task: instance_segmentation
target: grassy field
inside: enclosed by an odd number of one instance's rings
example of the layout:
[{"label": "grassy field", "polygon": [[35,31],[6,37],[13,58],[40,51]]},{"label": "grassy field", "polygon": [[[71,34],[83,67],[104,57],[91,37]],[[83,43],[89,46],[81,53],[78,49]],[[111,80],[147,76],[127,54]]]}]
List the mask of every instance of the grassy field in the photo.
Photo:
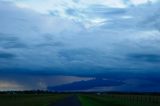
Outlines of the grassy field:
[{"label": "grassy field", "polygon": [[57,102],[58,101],[68,96],[67,94],[37,94],[39,95],[35,94],[0,94],[0,106],[47,106],[51,103]]},{"label": "grassy field", "polygon": [[63,99],[70,96],[77,96],[83,106],[160,106],[160,95],[152,95],[128,94],[94,94],[96,93],[88,94],[84,93],[80,94],[71,94],[67,93],[69,94],[0,94],[0,106],[48,106],[52,103],[59,102]]},{"label": "grassy field", "polygon": [[79,99],[81,102],[82,106],[160,106],[160,96],[150,95],[135,95],[119,94],[105,94],[101,95],[89,94],[84,94],[82,95],[83,94],[79,95]]}]

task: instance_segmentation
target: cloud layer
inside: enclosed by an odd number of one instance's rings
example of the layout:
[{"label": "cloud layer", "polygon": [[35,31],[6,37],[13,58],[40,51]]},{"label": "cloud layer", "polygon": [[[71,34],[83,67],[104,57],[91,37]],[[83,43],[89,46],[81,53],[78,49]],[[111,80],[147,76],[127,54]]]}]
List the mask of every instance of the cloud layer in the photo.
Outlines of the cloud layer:
[{"label": "cloud layer", "polygon": [[[6,81],[1,78],[0,81],[6,82],[7,85],[13,85],[7,82],[11,80],[15,81],[14,84],[24,84],[16,81],[20,78],[15,77],[17,76],[11,78],[4,73],[12,75],[14,71],[17,74],[23,73],[22,76],[24,76],[28,73],[32,73],[32,78],[37,72],[43,76],[37,78],[34,83],[39,83],[39,79],[43,79],[50,74],[54,77],[56,75],[78,76],[90,78],[97,77],[107,78],[116,80],[123,79],[123,83],[130,80],[142,79],[152,82],[159,80],[156,74],[159,74],[160,68],[160,46],[160,28],[159,1],[157,0],[119,0],[115,1],[111,0],[95,0],[94,2],[90,0],[70,0],[66,1],[60,0],[46,0],[45,2],[42,0],[4,0],[0,2],[0,72],[4,77]],[[47,80],[45,83],[45,88],[51,83]],[[0,84],[0,89],[4,88],[4,84]],[[154,76],[147,76],[152,72]],[[31,78],[29,81],[35,80]],[[130,76],[125,78],[125,75]],[[53,86],[57,84],[52,83]],[[38,86],[32,88],[38,88]]]}]

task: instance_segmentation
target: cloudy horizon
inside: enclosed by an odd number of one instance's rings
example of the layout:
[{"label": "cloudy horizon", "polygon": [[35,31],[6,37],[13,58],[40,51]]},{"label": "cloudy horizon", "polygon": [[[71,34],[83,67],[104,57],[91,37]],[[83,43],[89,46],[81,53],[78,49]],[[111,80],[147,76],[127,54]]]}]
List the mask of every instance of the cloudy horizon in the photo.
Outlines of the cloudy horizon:
[{"label": "cloudy horizon", "polygon": [[117,86],[108,85],[103,83],[101,85],[95,84],[93,88],[87,88],[84,90],[133,91],[145,91],[160,92],[159,78],[160,72],[160,13],[159,15],[160,7],[160,0],[86,0],[31,0],[1,0],[0,3],[0,91],[7,90],[15,90],[46,89],[51,86],[71,85],[75,83],[81,83],[96,82],[100,78],[102,82],[106,79],[111,82],[118,82]]}]

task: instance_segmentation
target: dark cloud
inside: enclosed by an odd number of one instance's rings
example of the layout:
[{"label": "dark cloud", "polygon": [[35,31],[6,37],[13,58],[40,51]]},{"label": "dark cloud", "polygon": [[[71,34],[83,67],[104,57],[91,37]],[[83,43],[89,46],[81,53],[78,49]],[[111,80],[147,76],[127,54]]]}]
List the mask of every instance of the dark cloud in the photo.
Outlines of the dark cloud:
[{"label": "dark cloud", "polygon": [[144,62],[157,63],[159,63],[160,61],[160,55],[154,54],[131,54],[130,53],[129,58],[131,61]]},{"label": "dark cloud", "polygon": [[[46,90],[47,86],[58,85],[70,83],[75,81],[79,81],[83,80],[92,79],[89,77],[90,78],[85,77],[73,76],[69,75],[69,76],[61,74],[57,74],[54,72],[48,72],[52,70],[47,71],[43,70],[38,70],[38,72],[32,71],[34,70],[21,69],[15,68],[11,68],[13,69],[0,69],[1,74],[0,75],[0,83],[3,82],[15,82],[20,85],[25,87],[23,88],[28,90],[32,89],[30,90],[37,89],[42,89]],[[11,89],[13,88],[8,88]]]},{"label": "dark cloud", "polygon": [[159,9],[160,2],[157,2],[157,3],[153,5],[154,4],[149,5],[148,8],[143,9],[144,13],[145,11],[148,12],[148,15],[144,15],[143,18],[143,19],[140,23],[139,21],[139,26],[143,27],[141,28],[153,29],[151,30],[155,29],[160,31],[160,13],[159,15],[160,7]]},{"label": "dark cloud", "polygon": [[5,43],[2,47],[7,48],[5,49],[10,48],[26,48],[28,47],[24,44],[19,42],[9,42]]},{"label": "dark cloud", "polygon": [[[48,88],[51,90],[56,90],[60,91],[69,90],[85,90],[94,88],[105,87],[111,87],[115,88],[114,91],[124,90],[125,91],[151,91],[155,89],[158,91],[158,84],[160,80],[159,76],[159,72],[154,72],[154,70],[126,69],[118,68],[120,69],[112,69],[114,68],[107,69],[103,69],[99,67],[99,69],[97,66],[97,70],[94,68],[87,71],[87,70],[79,68],[79,69],[72,70],[68,69],[60,71],[62,69],[47,69],[32,71],[34,70],[27,70],[26,68],[22,69],[4,69],[0,70],[1,72],[0,76],[0,80],[15,81],[22,85],[24,85],[34,89],[40,87],[44,87],[40,84],[45,84],[45,87],[49,84]],[[93,80],[83,81],[81,81],[65,84],[60,85],[55,87],[56,81],[55,80],[54,78],[56,75],[71,76],[97,78]],[[62,79],[63,81],[63,77],[59,79],[57,79],[57,83],[61,83],[61,81]],[[58,70],[57,72],[54,70]],[[137,72],[134,71],[136,70]],[[68,73],[63,73],[66,72]],[[144,88],[145,85],[145,90]]]},{"label": "dark cloud", "polygon": [[49,43],[49,41],[44,43],[38,44],[37,43],[36,47],[64,47],[66,45],[64,43],[57,41],[53,41],[55,40],[51,41]]},{"label": "dark cloud", "polygon": [[[160,31],[160,15],[156,13],[158,13],[157,11],[155,14],[147,18],[143,23],[144,27],[151,28],[152,29],[156,29]],[[159,11],[160,11],[160,10],[156,10]]]},{"label": "dark cloud", "polygon": [[0,50],[0,59],[12,59],[16,57],[16,55],[12,54],[13,53],[1,52]]},{"label": "dark cloud", "polygon": [[68,84],[58,86],[52,87],[48,87],[48,90],[57,91],[71,91],[76,90],[74,91],[82,90],[80,91],[91,89],[96,87],[100,87],[109,86],[107,87],[112,86],[116,86],[123,85],[124,83],[120,81],[113,80],[99,79],[100,78],[91,80],[84,81],[80,81]]},{"label": "dark cloud", "polygon": [[64,50],[66,49],[59,51],[59,55],[60,57],[64,57],[66,59],[71,61],[74,60],[79,60],[90,59],[88,58],[93,59],[96,54],[95,52],[97,51],[94,50],[85,48],[82,48],[78,49],[68,49]]},{"label": "dark cloud", "polygon": [[0,40],[1,42],[5,40],[10,41],[17,41],[17,38],[10,34],[4,33],[0,33]]},{"label": "dark cloud", "polygon": [[14,48],[27,48],[27,45],[20,41],[21,40],[17,37],[15,37],[15,35],[8,34],[4,33],[0,33],[0,47],[7,48],[5,49]]}]

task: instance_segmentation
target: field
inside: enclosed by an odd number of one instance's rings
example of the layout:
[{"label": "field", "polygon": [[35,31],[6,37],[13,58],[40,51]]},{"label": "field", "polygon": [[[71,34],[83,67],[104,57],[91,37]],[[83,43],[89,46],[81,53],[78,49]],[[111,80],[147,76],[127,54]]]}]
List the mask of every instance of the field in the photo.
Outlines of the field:
[{"label": "field", "polygon": [[82,94],[84,95],[79,95],[79,100],[81,101],[82,105],[83,106],[160,106],[160,96],[156,95],[144,95],[128,94],[100,94],[94,95],[96,94],[92,94],[86,95],[88,94]]},{"label": "field", "polygon": [[[52,94],[0,94],[0,106],[160,106],[160,95],[150,94],[110,94],[102,93],[104,94],[94,93],[77,93],[69,94],[71,93],[66,94],[56,93],[58,94],[54,94],[50,93]],[[59,102],[60,104],[60,105],[58,104]],[[75,104],[72,104],[73,103]]]},{"label": "field", "polygon": [[61,94],[0,94],[0,106],[47,106],[51,103],[57,102],[62,99],[68,96],[69,95]]}]

